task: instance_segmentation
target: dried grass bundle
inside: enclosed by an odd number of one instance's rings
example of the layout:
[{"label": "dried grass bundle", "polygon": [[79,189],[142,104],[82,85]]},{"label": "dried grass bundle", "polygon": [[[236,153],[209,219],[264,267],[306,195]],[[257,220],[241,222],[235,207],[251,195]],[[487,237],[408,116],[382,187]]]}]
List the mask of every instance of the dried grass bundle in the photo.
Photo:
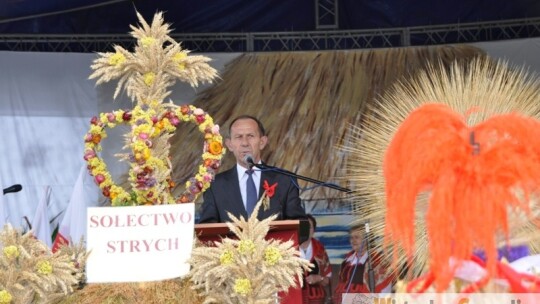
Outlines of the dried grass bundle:
[{"label": "dried grass bundle", "polygon": [[[194,103],[209,112],[225,134],[231,119],[242,114],[249,114],[259,117],[269,132],[269,143],[262,156],[267,163],[316,179],[333,182],[340,182],[340,186],[355,189],[359,187],[357,180],[350,180],[346,170],[350,152],[336,149],[338,145],[353,146],[352,140],[358,134],[350,126],[359,126],[369,119],[367,105],[372,104],[375,97],[384,92],[395,80],[424,68],[429,62],[440,61],[447,63],[456,60],[468,60],[482,53],[479,49],[468,46],[450,46],[373,50],[318,52],[270,53],[244,54],[229,64],[222,75],[222,80],[202,93]],[[197,162],[198,141],[200,137],[193,129],[176,135],[172,138],[173,164],[187,164],[174,170],[173,177],[176,182],[185,180]],[[340,202],[350,199],[342,193],[332,189],[321,187],[301,193],[302,199],[321,199]],[[231,154],[223,159],[222,169],[227,169],[235,163]],[[301,187],[314,186],[300,180]]]},{"label": "dried grass bundle", "polygon": [[113,304],[148,304],[179,303],[199,304],[203,301],[192,288],[190,281],[186,279],[170,280],[157,282],[133,283],[89,284],[82,289],[77,291],[72,295],[61,300],[56,304],[69,304],[73,303],[82,304],[108,303]]},{"label": "dried grass bundle", "polygon": [[193,250],[190,262],[192,267],[190,275],[195,286],[205,297],[205,303],[254,304],[267,304],[276,303],[278,292],[287,290],[291,287],[301,285],[303,273],[311,267],[310,262],[300,257],[291,240],[284,242],[280,240],[266,240],[265,238],[270,229],[270,224],[278,215],[274,215],[260,222],[257,218],[258,210],[266,196],[266,192],[258,203],[249,219],[237,218],[229,214],[233,222],[227,224],[229,228],[236,238],[226,238],[209,246],[201,244]]},{"label": "dried grass bundle", "polygon": [[77,266],[85,264],[87,256],[86,252],[81,252],[76,248],[52,253],[47,246],[35,238],[31,231],[24,234],[7,224],[0,233],[0,247],[2,251],[0,255],[0,303],[50,303],[64,297],[73,292],[74,287],[78,285],[82,277],[84,268]]}]

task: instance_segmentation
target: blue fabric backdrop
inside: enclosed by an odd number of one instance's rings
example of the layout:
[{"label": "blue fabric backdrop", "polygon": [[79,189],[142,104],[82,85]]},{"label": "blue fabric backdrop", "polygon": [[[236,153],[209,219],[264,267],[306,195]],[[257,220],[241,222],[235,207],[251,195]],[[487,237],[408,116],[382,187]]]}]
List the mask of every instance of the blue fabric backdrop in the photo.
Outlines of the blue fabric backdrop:
[{"label": "blue fabric backdrop", "polygon": [[[20,0],[16,1],[4,1],[0,7],[0,33],[125,33],[129,31],[129,24],[136,23],[135,8],[141,12],[146,19],[150,19],[156,11],[164,11],[166,20],[172,24],[176,32],[249,32],[272,31],[300,31],[315,30],[315,0],[280,1],[276,0],[211,0],[189,1],[182,0],[124,1],[80,11],[20,21],[4,22],[13,18],[72,9],[84,6],[113,2],[104,0]],[[489,21],[540,16],[540,2],[535,0],[462,0],[450,1],[434,0],[328,0],[339,2],[339,29],[367,29]]]}]

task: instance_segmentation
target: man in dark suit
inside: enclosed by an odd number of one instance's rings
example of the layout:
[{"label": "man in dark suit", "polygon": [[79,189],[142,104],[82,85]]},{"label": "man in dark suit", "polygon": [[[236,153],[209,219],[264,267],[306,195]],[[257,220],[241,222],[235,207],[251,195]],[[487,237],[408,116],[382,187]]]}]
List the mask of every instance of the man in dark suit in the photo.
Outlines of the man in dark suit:
[{"label": "man in dark suit", "polygon": [[249,198],[255,189],[250,190],[248,180],[252,179],[256,189],[257,200],[261,198],[266,188],[274,186],[274,190],[267,208],[261,207],[257,216],[260,221],[274,214],[278,214],[278,220],[285,219],[302,219],[307,217],[301,203],[296,179],[283,175],[277,172],[267,170],[263,171],[256,168],[251,168],[247,161],[249,155],[255,164],[261,164],[261,153],[268,141],[263,125],[257,118],[246,115],[235,118],[231,123],[229,129],[229,136],[226,140],[227,147],[235,156],[237,163],[234,167],[217,175],[209,188],[203,194],[204,201],[201,208],[200,223],[215,223],[232,221],[227,214],[228,212],[237,217],[247,218],[250,207]]}]

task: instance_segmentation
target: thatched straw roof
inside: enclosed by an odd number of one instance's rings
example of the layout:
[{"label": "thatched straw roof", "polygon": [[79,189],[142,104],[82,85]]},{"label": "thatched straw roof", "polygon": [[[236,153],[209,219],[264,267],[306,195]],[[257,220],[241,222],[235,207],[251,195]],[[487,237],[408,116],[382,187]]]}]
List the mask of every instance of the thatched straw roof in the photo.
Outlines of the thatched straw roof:
[{"label": "thatched straw roof", "polygon": [[[236,115],[249,114],[261,118],[269,134],[269,144],[262,158],[268,163],[311,178],[331,182],[338,182],[340,186],[354,189],[355,185],[344,179],[347,155],[335,147],[348,143],[350,139],[350,125],[359,125],[366,116],[366,106],[395,81],[425,67],[428,62],[439,61],[449,63],[455,60],[468,60],[484,53],[476,47],[464,46],[453,46],[347,51],[243,54],[227,66],[217,84],[200,94],[194,104],[206,110],[222,128],[222,133],[226,135],[229,123]],[[174,179],[179,182],[184,181],[193,171],[198,161],[202,143],[200,135],[192,125],[173,137],[172,160],[176,165],[173,174]],[[341,199],[346,197],[342,192],[328,188],[320,187],[313,190],[300,192],[303,199]],[[221,170],[229,169],[234,163],[234,157],[230,153],[224,160]],[[314,186],[305,182],[300,182],[301,187]],[[184,184],[180,183],[175,192],[179,191]]]}]

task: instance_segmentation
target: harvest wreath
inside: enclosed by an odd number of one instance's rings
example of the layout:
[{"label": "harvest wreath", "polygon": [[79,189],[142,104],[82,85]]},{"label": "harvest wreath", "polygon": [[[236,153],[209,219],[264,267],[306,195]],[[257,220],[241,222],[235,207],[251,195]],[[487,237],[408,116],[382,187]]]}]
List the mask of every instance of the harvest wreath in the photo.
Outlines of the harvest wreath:
[{"label": "harvest wreath", "polygon": [[[155,201],[162,203],[184,203],[193,201],[210,186],[224,152],[222,137],[219,132],[219,126],[213,123],[213,119],[201,109],[190,105],[183,105],[166,111],[159,119],[155,116],[150,116],[149,112],[145,112],[139,105],[131,111],[118,110],[111,113],[102,113],[99,119],[95,116],[91,121],[91,127],[85,138],[85,153],[84,158],[87,162],[89,171],[105,196],[111,199],[113,206],[128,205],[150,204]],[[173,133],[181,121],[187,121],[197,124],[199,129],[204,135],[204,143],[201,163],[196,174],[185,183],[185,191],[176,199],[171,196],[169,191],[162,191],[153,173],[168,170],[168,164],[159,158],[152,156],[151,149],[153,145],[152,139],[164,132]],[[133,152],[129,159],[133,164],[129,179],[134,190],[131,194],[114,183],[105,163],[97,154],[101,149],[101,140],[107,137],[106,127],[113,127],[117,124],[130,122],[135,121],[141,122],[133,127],[131,145]],[[168,190],[172,190],[175,184],[167,177]]]},{"label": "harvest wreath", "polygon": [[[141,27],[132,27],[132,36],[138,40],[134,52],[130,52],[119,46],[114,46],[115,52],[100,53],[92,66],[95,71],[89,78],[97,78],[97,85],[119,78],[114,97],[123,89],[136,105],[132,110],[118,110],[102,114],[91,119],[90,129],[85,136],[85,147],[84,156],[89,171],[105,196],[110,198],[112,206],[139,205],[152,205],[194,202],[200,194],[206,190],[213,179],[225,151],[219,129],[210,116],[201,109],[191,105],[176,105],[171,102],[165,104],[163,100],[171,93],[168,89],[178,80],[186,82],[195,87],[201,82],[210,82],[217,76],[217,72],[207,63],[210,59],[204,56],[192,56],[169,36],[169,25],[164,23],[161,13],[157,13],[150,25],[138,14]],[[176,199],[171,192],[175,185],[171,177],[172,165],[169,158],[170,145],[169,140],[181,121],[195,123],[204,135],[202,161],[194,175],[187,180],[184,191]],[[102,148],[101,141],[107,137],[106,128],[113,128],[119,124],[130,124],[131,130],[125,136],[128,153],[120,154],[121,158],[131,164],[128,178],[131,188],[131,192],[114,183],[106,164],[98,155]]]}]

